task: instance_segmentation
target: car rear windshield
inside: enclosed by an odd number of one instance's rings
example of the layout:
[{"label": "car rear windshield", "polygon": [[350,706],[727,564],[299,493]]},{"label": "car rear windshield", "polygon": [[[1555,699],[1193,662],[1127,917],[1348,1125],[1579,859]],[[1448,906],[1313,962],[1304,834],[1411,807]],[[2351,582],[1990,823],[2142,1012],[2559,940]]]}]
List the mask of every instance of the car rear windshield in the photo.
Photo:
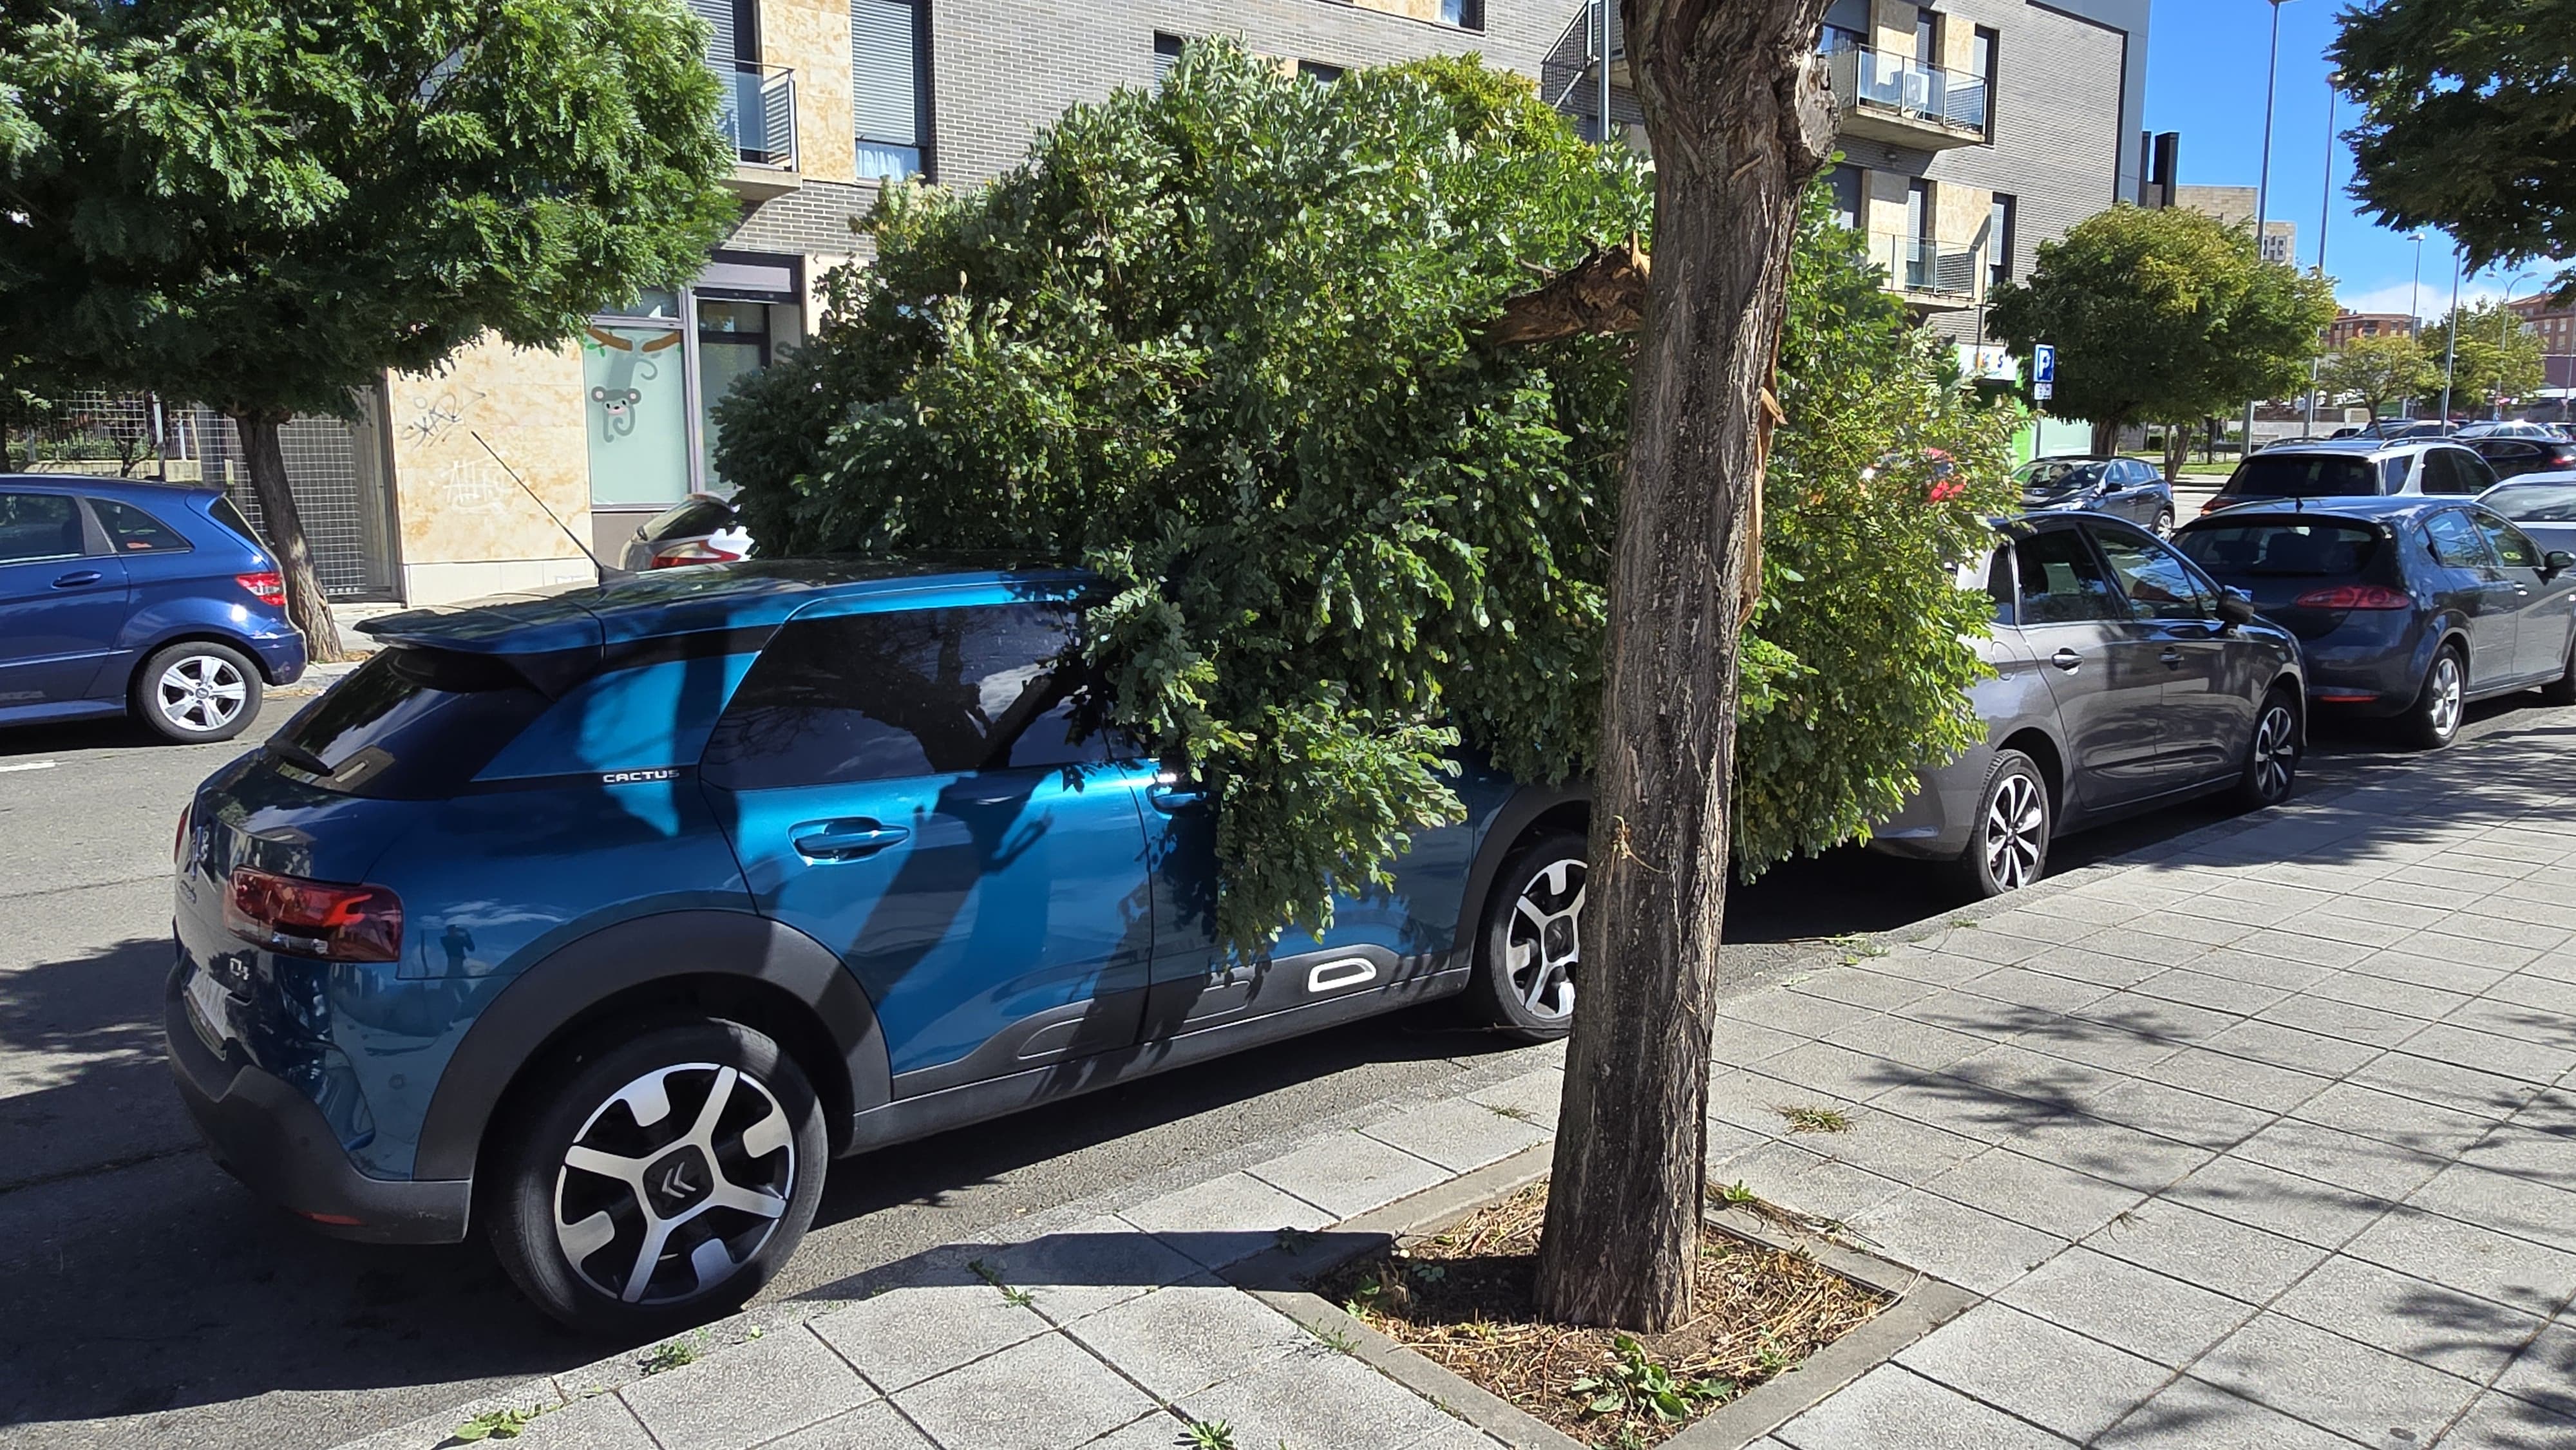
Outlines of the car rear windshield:
[{"label": "car rear windshield", "polygon": [[2497,490],[2480,500],[2488,507],[2514,521],[2532,523],[2576,523],[2576,484],[2543,486],[2529,485],[2512,486]]},{"label": "car rear windshield", "polygon": [[551,703],[510,665],[490,657],[400,645],[380,652],[296,718],[272,740],[269,754],[322,787],[352,795],[396,799],[433,799],[452,793],[470,780]]},{"label": "car rear windshield", "polygon": [[698,498],[686,501],[655,516],[644,525],[641,536],[648,541],[701,536],[729,527],[733,520],[735,510],[728,504],[718,499]]},{"label": "car rear windshield", "polygon": [[2269,497],[2369,496],[2380,493],[2378,472],[2367,458],[2314,454],[2273,454],[2251,456],[2238,465],[2221,492],[2231,495]]},{"label": "car rear windshield", "polygon": [[2268,518],[2206,524],[2186,530],[2174,540],[2185,555],[2213,574],[2306,577],[2343,577],[2361,574],[2377,555],[2382,535],[2374,526],[2346,521]]}]

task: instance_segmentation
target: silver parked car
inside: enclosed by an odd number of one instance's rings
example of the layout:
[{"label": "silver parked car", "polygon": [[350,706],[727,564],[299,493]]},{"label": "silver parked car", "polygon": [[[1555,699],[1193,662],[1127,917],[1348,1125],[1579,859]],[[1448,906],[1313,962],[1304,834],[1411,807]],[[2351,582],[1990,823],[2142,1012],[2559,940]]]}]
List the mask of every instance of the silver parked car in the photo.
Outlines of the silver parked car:
[{"label": "silver parked car", "polygon": [[629,572],[706,563],[733,562],[751,553],[751,541],[730,501],[714,494],[698,493],[641,524],[625,546],[618,564]]},{"label": "silver parked car", "polygon": [[1898,855],[1955,863],[1980,895],[1997,895],[2039,880],[2055,837],[2130,813],[2231,790],[2251,809],[2276,804],[2290,795],[2305,743],[2305,695],[2296,640],[2258,617],[2245,594],[2222,588],[2170,546],[2133,525],[2100,515],[2044,513],[2003,524],[1993,551],[1962,572],[1963,587],[1985,587],[1996,608],[1992,637],[1981,646],[1997,674],[1972,690],[1972,701],[1988,727],[1987,740],[1953,763],[1926,772],[1918,795],[1873,833],[1873,846]]},{"label": "silver parked car", "polygon": [[2477,501],[2514,523],[2544,552],[2564,550],[2576,554],[2576,470],[2527,474],[2500,484],[2481,495]]}]

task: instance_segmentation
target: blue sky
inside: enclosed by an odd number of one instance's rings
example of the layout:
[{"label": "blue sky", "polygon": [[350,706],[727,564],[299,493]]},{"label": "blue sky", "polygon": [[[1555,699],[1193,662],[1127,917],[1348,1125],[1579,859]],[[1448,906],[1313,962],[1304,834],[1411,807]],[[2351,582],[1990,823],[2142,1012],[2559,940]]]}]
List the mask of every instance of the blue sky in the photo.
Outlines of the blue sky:
[{"label": "blue sky", "polygon": [[[2328,157],[2328,50],[2345,0],[2289,0],[2281,6],[2279,78],[2273,130],[2268,215],[2296,221],[2300,266],[2315,264],[2325,168],[2331,159],[2333,190],[2327,227],[2326,270],[2337,279],[2341,304],[2358,311],[2406,311],[2417,248],[2408,237],[2373,224],[2342,190],[2352,177],[2350,147],[2336,140]],[[2146,129],[2181,132],[2180,182],[2186,184],[2255,186],[2261,158],[2270,6],[2266,0],[2155,0],[2151,22]],[[2428,232],[2422,247],[2422,312],[2437,317],[2449,304],[2453,270],[2449,244],[2439,232]],[[2552,269],[2536,265],[2468,279],[2462,298],[2528,295]],[[2349,129],[2355,114],[2348,100],[2336,99],[2333,130]]]}]

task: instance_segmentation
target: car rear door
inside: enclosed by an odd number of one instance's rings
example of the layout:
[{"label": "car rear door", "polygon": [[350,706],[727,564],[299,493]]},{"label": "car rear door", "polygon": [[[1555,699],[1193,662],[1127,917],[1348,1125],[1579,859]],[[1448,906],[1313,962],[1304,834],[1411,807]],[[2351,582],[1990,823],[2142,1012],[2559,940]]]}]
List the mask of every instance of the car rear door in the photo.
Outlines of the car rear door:
[{"label": "car rear door", "polygon": [[0,709],[90,699],[127,616],[129,593],[124,565],[103,551],[96,528],[74,496],[48,492],[0,491]]},{"label": "car rear door", "polygon": [[700,769],[759,908],[839,953],[870,994],[901,1097],[1132,1044],[1137,1036],[1153,944],[1139,792],[1154,776],[1149,766],[1111,760],[1110,735],[1085,730],[1074,610],[1064,603],[1018,602],[793,617],[767,646],[726,707]]},{"label": "car rear door", "polygon": [[2519,621],[2530,591],[2504,574],[2466,509],[2452,508],[2429,514],[2423,524],[2434,563],[2449,574],[2450,591],[2468,617],[2471,642],[2468,686],[2477,691],[2518,674]]},{"label": "car rear door", "polygon": [[2571,631],[2576,631],[2576,613],[2571,613],[2571,594],[2576,594],[2576,579],[2546,570],[2543,550],[2516,526],[2487,510],[2473,508],[2467,513],[2485,539],[2502,575],[2516,587],[2518,601],[2514,674],[2540,680],[2557,678],[2568,662]]},{"label": "car rear door", "polygon": [[2152,630],[2130,619],[2127,603],[2088,537],[2069,520],[2032,523],[2012,550],[2020,588],[2020,630],[2025,647],[2042,663],[2070,756],[2069,793],[2086,809],[2104,808],[2152,795],[2163,787],[2162,693],[2166,671]]}]

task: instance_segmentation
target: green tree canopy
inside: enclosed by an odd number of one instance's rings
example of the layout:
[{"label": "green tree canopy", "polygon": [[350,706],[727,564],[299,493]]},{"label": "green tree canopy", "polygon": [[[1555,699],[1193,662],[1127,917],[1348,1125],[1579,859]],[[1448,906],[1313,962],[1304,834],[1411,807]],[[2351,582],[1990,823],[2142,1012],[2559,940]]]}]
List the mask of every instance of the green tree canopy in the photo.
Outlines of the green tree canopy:
[{"label": "green tree canopy", "polygon": [[2358,397],[2376,417],[2387,403],[2418,396],[2428,388],[2438,386],[2441,372],[2415,337],[2402,332],[2355,338],[2343,350],[2328,354],[2320,371],[2319,387],[2329,395]]},{"label": "green tree canopy", "polygon": [[2330,282],[2261,259],[2250,229],[2182,208],[2144,209],[2123,203],[2080,222],[2063,239],[2041,243],[2030,278],[1995,290],[1987,317],[1992,332],[2025,355],[2036,342],[2054,343],[2059,362],[2050,413],[2094,424],[2096,451],[2107,452],[2118,429],[2134,423],[2198,419],[2255,398],[2279,397],[2305,387],[2310,362],[2335,311]]},{"label": "green tree canopy", "polygon": [[[2569,71],[2576,53],[2576,0],[2372,0],[2341,12],[2341,33],[2329,53],[2344,89],[2362,105],[2361,121],[2347,134],[2357,165],[2351,192],[2394,230],[2438,227],[2455,238],[2472,270],[2533,260],[2576,258],[2576,84]],[[2560,274],[2562,289],[2576,283],[2573,271]]]},{"label": "green tree canopy", "polygon": [[322,651],[337,648],[307,568],[294,578],[303,545],[275,446],[276,428],[292,411],[341,413],[387,369],[429,370],[487,331],[522,346],[558,345],[595,309],[694,272],[734,211],[721,181],[732,163],[715,127],[718,82],[702,61],[702,28],[672,0],[222,0],[143,0],[130,4],[0,9],[0,357],[23,355],[84,386],[148,390],[214,405],[240,424],[261,502],[289,571],[297,618]]},{"label": "green tree canopy", "polygon": [[[1365,889],[1408,835],[1457,811],[1441,762],[1461,737],[1525,779],[1554,780],[1589,768],[1600,718],[1605,575],[1624,442],[1630,342],[1591,336],[1515,349],[1483,346],[1478,331],[1540,269],[1575,263],[1592,241],[1648,231],[1651,198],[1637,157],[1583,144],[1523,81],[1445,59],[1306,82],[1225,44],[1193,45],[1156,94],[1129,90],[1064,115],[1014,171],[971,193],[890,188],[873,217],[874,264],[833,276],[832,320],[799,354],[741,383],[721,409],[723,467],[765,552],[995,550],[1089,562],[1113,583],[1088,645],[1119,717],[1196,770],[1218,808],[1219,929],[1255,951],[1286,921],[1322,924],[1330,891]],[[1937,565],[1978,529],[1979,496],[1926,503],[1927,446],[1950,447],[1965,473],[2000,478],[2001,425],[1966,413],[1851,248],[1814,213],[1819,265],[1800,291],[1816,339],[1793,357],[1774,515],[1815,519],[1782,527],[1761,628],[1818,656],[1766,655],[1767,711],[1746,731],[1794,734],[1757,752],[1789,817],[1740,812],[1759,861],[1850,835],[1910,786],[1917,763],[1965,742],[1963,687],[1979,668],[1960,636],[1983,620]],[[1902,682],[1909,698],[1841,719],[1871,682]],[[1811,443],[1804,419],[1847,408],[1857,425]]]},{"label": "green tree canopy", "polygon": [[[2420,394],[2438,406],[2448,375],[2453,409],[2476,409],[2492,406],[2498,398],[2528,398],[2546,379],[2542,340],[2500,301],[2466,305],[2424,329],[2423,344],[2429,373],[2420,386]],[[2456,358],[2452,358],[2451,335],[2457,329]]]}]

